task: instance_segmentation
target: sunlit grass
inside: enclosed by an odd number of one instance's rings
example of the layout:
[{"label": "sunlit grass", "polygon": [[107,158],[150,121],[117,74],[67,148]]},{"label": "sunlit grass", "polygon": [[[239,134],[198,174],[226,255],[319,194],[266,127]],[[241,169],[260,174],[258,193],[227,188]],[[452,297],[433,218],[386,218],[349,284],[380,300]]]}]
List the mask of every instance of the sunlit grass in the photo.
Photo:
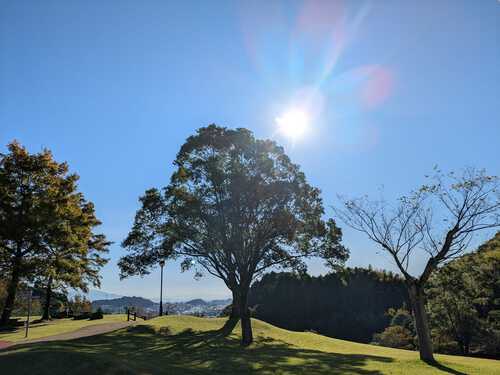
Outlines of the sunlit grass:
[{"label": "sunlit grass", "polygon": [[437,355],[441,367],[437,368],[421,362],[416,352],[386,348],[334,339],[311,333],[291,332],[257,320],[253,320],[255,343],[246,349],[239,346],[239,325],[235,327],[230,335],[224,335],[220,329],[227,320],[222,319],[199,318],[187,316],[170,316],[159,318],[104,335],[85,338],[73,341],[26,345],[11,348],[0,353],[0,365],[10,373],[65,374],[71,369],[72,374],[98,373],[115,374],[235,374],[257,373],[262,374],[411,374],[482,374],[491,375],[500,373],[500,361],[453,356]]},{"label": "sunlit grass", "polygon": [[[104,315],[103,319],[91,320],[74,320],[69,318],[65,319],[56,319],[46,322],[43,321],[35,324],[31,323],[30,324],[28,339],[35,339],[69,332],[92,325],[109,323],[114,322],[122,322],[126,321],[126,314],[117,314],[115,315]],[[0,340],[18,342],[26,340],[25,337],[25,326],[19,326],[12,332],[0,332]],[[41,318],[36,316],[31,318],[33,322]],[[25,317],[21,317],[19,321],[25,321]]]}]

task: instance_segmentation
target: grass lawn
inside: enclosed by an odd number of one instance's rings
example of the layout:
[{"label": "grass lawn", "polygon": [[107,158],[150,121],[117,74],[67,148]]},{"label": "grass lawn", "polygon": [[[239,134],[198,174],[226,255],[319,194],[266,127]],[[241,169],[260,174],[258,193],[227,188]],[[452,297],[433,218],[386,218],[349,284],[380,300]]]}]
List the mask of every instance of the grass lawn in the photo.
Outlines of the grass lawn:
[{"label": "grass lawn", "polygon": [[226,319],[212,319],[183,316],[170,316],[159,318],[104,335],[63,342],[52,342],[24,345],[0,351],[0,368],[7,374],[21,373],[38,374],[182,374],[244,374],[248,373],[271,374],[403,374],[408,375],[415,374],[500,374],[500,361],[452,356],[438,355],[439,367],[433,367],[421,362],[416,352],[386,348],[333,339],[316,334],[287,331],[257,320],[253,320],[255,343],[247,348],[241,348],[238,343],[239,333],[238,325],[228,336],[221,329]]},{"label": "grass lawn", "polygon": [[[30,321],[30,326],[28,339],[35,339],[59,334],[74,331],[78,329],[92,325],[114,322],[122,322],[126,321],[126,314],[117,314],[115,315],[104,315],[103,319],[91,320],[56,319],[48,322],[40,322],[33,325]],[[0,332],[0,340],[15,342],[25,341],[25,326],[18,326],[14,331]],[[34,316],[33,320],[39,319],[40,317]],[[25,318],[20,318],[21,321],[25,321]]]}]

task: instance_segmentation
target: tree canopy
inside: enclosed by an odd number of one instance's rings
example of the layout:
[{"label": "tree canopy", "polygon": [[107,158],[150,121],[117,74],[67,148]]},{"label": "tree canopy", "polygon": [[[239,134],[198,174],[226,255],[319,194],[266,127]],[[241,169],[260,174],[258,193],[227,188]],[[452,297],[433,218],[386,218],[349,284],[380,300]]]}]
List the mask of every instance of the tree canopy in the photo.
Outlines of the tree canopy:
[{"label": "tree canopy", "polygon": [[120,260],[122,275],[143,274],[162,257],[183,257],[183,269],[194,267],[198,273],[206,272],[223,280],[233,294],[233,304],[242,320],[243,345],[252,342],[250,322],[247,303],[248,291],[252,281],[270,267],[289,267],[300,270],[305,268],[304,257],[316,255],[322,257],[332,264],[341,263],[348,257],[348,250],[340,244],[342,233],[333,220],[323,221],[324,211],[319,189],[310,186],[299,167],[292,163],[282,148],[272,141],[256,139],[248,129],[229,129],[212,125],[198,130],[197,134],[188,138],[180,150],[174,162],[175,169],[168,186],[160,190],[151,188],[141,199],[142,205],[137,213],[133,228],[122,245],[132,252]]},{"label": "tree canopy", "polygon": [[6,324],[10,317],[19,281],[24,280],[32,281],[44,277],[61,280],[72,286],[83,288],[89,280],[98,281],[98,269],[107,261],[99,255],[106,252],[109,244],[103,235],[94,233],[94,228],[101,224],[95,216],[93,204],[85,200],[83,194],[77,191],[78,175],[69,173],[67,163],[57,163],[48,149],[33,155],[15,141],[7,146],[10,153],[0,155],[0,269],[8,280],[7,295],[3,310],[1,323]]}]

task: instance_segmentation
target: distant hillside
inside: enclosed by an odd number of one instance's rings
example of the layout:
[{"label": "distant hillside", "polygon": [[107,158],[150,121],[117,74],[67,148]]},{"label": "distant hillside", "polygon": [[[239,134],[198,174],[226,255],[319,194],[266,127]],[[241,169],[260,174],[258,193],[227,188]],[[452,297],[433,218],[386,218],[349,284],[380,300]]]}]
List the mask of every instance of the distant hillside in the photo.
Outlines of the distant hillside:
[{"label": "distant hillside", "polygon": [[[218,316],[223,309],[231,303],[231,299],[221,300],[206,301],[202,299],[195,299],[185,302],[180,302],[164,303],[164,311],[166,311],[170,314],[193,315]],[[159,309],[159,303],[140,297],[122,297],[114,299],[108,299],[96,300],[91,303],[94,310],[100,307],[104,312],[113,313],[123,313],[128,308],[140,309],[148,313],[157,312]]]},{"label": "distant hillside", "polygon": [[252,285],[249,297],[249,305],[254,307],[254,317],[265,321],[282,328],[299,331],[311,330],[332,337],[369,343],[375,333],[383,331],[391,319],[386,313],[389,308],[399,308],[406,302],[407,294],[403,280],[397,275],[386,272],[360,268],[347,268],[343,271],[316,277],[302,274],[284,273],[268,273]]},{"label": "distant hillside", "polygon": [[114,299],[108,299],[98,300],[92,301],[92,306],[94,310],[100,307],[103,311],[115,313],[120,312],[124,312],[128,308],[133,307],[142,309],[146,311],[157,311],[159,308],[159,304],[147,299],[140,297],[122,297]]},{"label": "distant hillside", "polygon": [[186,302],[168,303],[165,304],[165,308],[170,314],[191,315],[219,316],[222,311],[227,305],[231,304],[232,300],[231,299],[206,301],[202,299],[194,299]]},{"label": "distant hillside", "polygon": [[74,298],[76,295],[83,296],[90,301],[103,300],[117,299],[123,297],[122,295],[114,294],[115,293],[110,293],[98,290],[91,289],[88,293],[83,293],[80,291],[75,290],[71,290],[67,293],[70,298]]},{"label": "distant hillside", "polygon": [[123,297],[122,295],[115,294],[101,291],[97,290],[90,290],[87,296],[87,297],[90,301],[101,300],[106,300],[117,299]]}]

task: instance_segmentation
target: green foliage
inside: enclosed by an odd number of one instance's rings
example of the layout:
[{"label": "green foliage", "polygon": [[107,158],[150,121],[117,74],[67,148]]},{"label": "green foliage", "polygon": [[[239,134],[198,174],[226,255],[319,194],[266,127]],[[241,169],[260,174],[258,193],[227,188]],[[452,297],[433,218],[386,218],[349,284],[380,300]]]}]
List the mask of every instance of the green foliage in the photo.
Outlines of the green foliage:
[{"label": "green foliage", "polygon": [[416,330],[414,320],[411,314],[405,306],[402,307],[397,309],[392,308],[387,311],[387,316],[390,316],[390,325],[384,329],[381,333],[374,334],[373,339],[373,344],[384,346],[403,349],[413,349],[417,348]]},{"label": "green foliage", "polygon": [[411,332],[407,329],[401,326],[397,325],[393,325],[388,327],[381,333],[375,334],[373,341],[379,345],[388,347],[404,349],[414,349],[413,340],[414,337]]},{"label": "green foliage", "polygon": [[18,258],[22,258],[17,266],[24,275],[37,266],[44,254],[43,242],[47,234],[47,228],[61,227],[57,211],[61,198],[59,194],[60,188],[71,186],[77,181],[77,175],[68,175],[68,169],[65,163],[59,164],[52,159],[51,153],[47,150],[37,154],[31,155],[17,141],[8,145],[9,154],[0,154],[0,268],[7,273],[12,272],[12,263]]},{"label": "green foliage", "polygon": [[308,185],[298,166],[292,163],[280,147],[271,141],[255,139],[250,131],[243,129],[232,130],[212,125],[198,130],[198,134],[189,138],[181,148],[174,163],[177,169],[172,175],[170,185],[161,191],[154,189],[147,190],[144,196],[140,198],[141,206],[137,213],[132,230],[122,245],[132,253],[122,258],[119,263],[123,276],[144,274],[162,258],[177,255],[185,256],[184,268],[194,265],[224,280],[228,285],[237,282],[235,278],[249,284],[254,277],[271,265],[278,265],[303,268],[300,257],[317,254],[332,262],[346,260],[348,251],[340,245],[341,232],[332,220],[325,223],[321,219],[323,208],[319,190]]},{"label": "green foliage", "polygon": [[12,312],[17,286],[21,280],[44,282],[48,285],[48,294],[52,287],[69,286],[84,289],[89,282],[95,285],[99,283],[98,271],[106,261],[101,254],[107,251],[108,243],[103,235],[94,233],[93,229],[100,224],[95,215],[93,204],[85,200],[82,194],[77,191],[78,175],[70,174],[66,163],[57,163],[48,149],[36,154],[29,154],[27,150],[16,142],[8,145],[9,154],[0,154],[0,271],[8,279],[7,294],[1,320],[6,321]]},{"label": "green foliage", "polygon": [[175,169],[169,185],[161,191],[157,189],[149,189],[141,199],[142,206],[138,211],[131,231],[122,245],[131,252],[119,261],[122,276],[147,273],[160,259],[179,256],[183,258],[182,269],[195,268],[197,277],[204,271],[221,279],[233,293],[233,300],[246,323],[245,328],[251,343],[251,334],[247,303],[248,290],[252,281],[270,267],[286,267],[304,271],[305,265],[301,258],[316,255],[323,257],[330,264],[339,264],[347,259],[348,251],[340,243],[342,233],[333,220],[322,221],[324,211],[319,189],[310,186],[299,167],[292,163],[282,148],[272,141],[255,139],[250,131],[242,128],[234,130],[211,125],[200,129],[183,144],[174,162]]},{"label": "green foliage", "polygon": [[86,313],[90,313],[92,310],[92,306],[91,302],[84,297],[80,297],[79,295],[75,296],[73,300],[69,300],[68,303],[68,307],[72,314],[76,316],[79,315]]},{"label": "green foliage", "polygon": [[343,271],[322,276],[314,277],[304,274],[280,273],[269,273],[253,284],[249,297],[249,304],[255,308],[254,317],[284,328],[299,331],[314,331],[328,336],[362,342],[370,342],[374,333],[382,331],[390,322],[391,317],[385,313],[388,309],[393,310],[403,306],[407,299],[405,285],[401,278],[389,272],[383,272],[360,268],[348,268]]},{"label": "green foliage", "polygon": [[[43,301],[45,301],[46,293],[45,286],[37,284],[33,286],[28,285],[25,283],[21,282],[18,287],[18,293],[16,294],[16,298],[13,310],[13,315],[20,316],[27,315],[28,311],[29,298],[28,294],[31,290],[32,294],[31,313],[33,315],[39,315],[43,314]],[[63,292],[53,291],[51,300],[50,311],[51,316],[59,316],[62,312],[66,310],[68,299],[67,295]]]},{"label": "green foliage", "polygon": [[500,317],[497,313],[500,309],[500,231],[495,237],[480,247],[478,251],[453,261],[443,267],[431,278],[427,292],[428,296],[428,301],[427,305],[431,319],[432,330],[434,340],[438,346],[444,346],[448,351],[452,351],[455,344],[455,351],[467,354],[471,351],[479,352],[496,356],[500,355],[499,345],[500,339]]},{"label": "green foliage", "polygon": [[91,319],[92,313],[88,312],[84,312],[77,315],[74,315],[73,318],[75,320],[84,320]]},{"label": "green foliage", "polygon": [[151,268],[158,265],[160,261],[166,258],[175,256],[167,244],[167,229],[166,227],[168,219],[164,200],[159,190],[155,189],[149,189],[145,193],[139,200],[141,205],[139,209],[136,213],[133,226],[127,237],[122,243],[122,247],[126,248],[131,253],[122,257],[118,263],[120,270],[120,278],[136,275],[144,276],[149,273]]},{"label": "green foliage", "polygon": [[91,313],[89,320],[94,320],[103,319],[103,312],[101,308],[99,307],[95,312]]},{"label": "green foliage", "polygon": [[414,323],[411,313],[406,309],[406,305],[402,308],[396,309],[389,309],[388,314],[391,318],[390,325],[393,326],[399,326],[404,328],[415,334],[415,330]]}]

